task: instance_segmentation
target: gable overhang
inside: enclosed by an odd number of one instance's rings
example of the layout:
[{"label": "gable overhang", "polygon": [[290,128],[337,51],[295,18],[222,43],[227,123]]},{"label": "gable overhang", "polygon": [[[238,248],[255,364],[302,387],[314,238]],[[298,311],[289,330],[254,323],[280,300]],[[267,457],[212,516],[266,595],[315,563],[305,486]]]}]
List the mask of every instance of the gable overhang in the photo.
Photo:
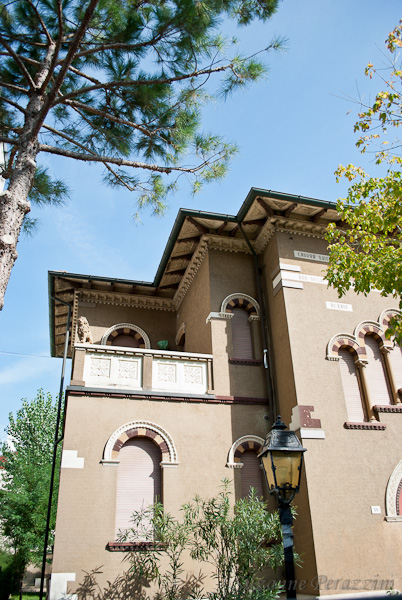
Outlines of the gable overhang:
[{"label": "gable overhang", "polygon": [[[261,235],[266,228],[278,225],[285,227],[298,226],[323,235],[329,222],[340,223],[340,217],[336,210],[336,204],[317,199],[257,188],[251,188],[237,215],[232,215],[185,209],[180,209],[174,224],[153,281],[149,282],[70,273],[59,271],[50,271],[48,275],[51,356],[60,356],[61,349],[64,344],[68,308],[57,301],[58,298],[72,305],[77,293],[82,295],[89,294],[89,290],[103,296],[113,296],[116,303],[120,297],[126,302],[132,302],[134,297],[147,299],[147,306],[161,304],[172,311],[184,295],[183,280],[201,247],[207,241],[225,238],[232,243],[245,244],[244,233],[258,254]],[[73,318],[72,327],[76,324]],[[72,350],[70,346],[69,356]]]}]

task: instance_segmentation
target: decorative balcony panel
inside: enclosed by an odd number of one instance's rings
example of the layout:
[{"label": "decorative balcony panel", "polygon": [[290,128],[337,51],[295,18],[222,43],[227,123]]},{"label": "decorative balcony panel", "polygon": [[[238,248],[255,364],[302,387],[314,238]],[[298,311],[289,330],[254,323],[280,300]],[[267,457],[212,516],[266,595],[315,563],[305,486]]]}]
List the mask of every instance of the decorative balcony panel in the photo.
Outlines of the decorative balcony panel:
[{"label": "decorative balcony panel", "polygon": [[207,366],[206,362],[194,361],[180,359],[180,360],[161,358],[154,357],[152,369],[152,388],[155,390],[194,393],[206,393],[207,389]]},{"label": "decorative balcony panel", "polygon": [[142,385],[142,356],[118,355],[87,352],[85,357],[84,374],[84,381],[87,386],[96,387],[114,387],[136,389],[141,389]]},{"label": "decorative balcony panel", "polygon": [[174,393],[199,394],[211,393],[212,363],[212,355],[124,347],[82,344],[76,344],[75,348],[76,352],[74,370],[75,374],[74,379],[80,379],[79,373],[81,369],[83,385],[90,387],[161,391]]}]

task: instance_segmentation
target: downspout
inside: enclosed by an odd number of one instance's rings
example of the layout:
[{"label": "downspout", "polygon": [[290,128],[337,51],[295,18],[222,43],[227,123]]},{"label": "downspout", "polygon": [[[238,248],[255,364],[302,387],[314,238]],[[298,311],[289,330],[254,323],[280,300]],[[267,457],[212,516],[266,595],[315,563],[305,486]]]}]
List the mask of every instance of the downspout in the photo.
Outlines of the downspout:
[{"label": "downspout", "polygon": [[[58,402],[58,407],[54,441],[51,477],[48,502],[43,555],[41,577],[39,600],[43,600],[45,574],[46,564],[47,550],[49,535],[51,514],[53,491],[57,457],[57,451],[59,443],[64,439],[64,422],[60,438],[59,436],[60,422],[61,418],[63,395],[65,370],[69,340],[69,333],[71,317],[71,304],[53,296],[50,297],[56,302],[59,302],[68,307],[68,311],[63,359]],[[65,418],[65,402],[63,414]]]},{"label": "downspout", "polygon": [[261,282],[261,268],[258,257],[240,222],[238,222],[239,228],[253,257],[255,275],[257,286],[257,294],[261,312],[261,330],[263,346],[263,359],[266,378],[268,398],[270,412],[271,424],[275,423],[277,413],[275,393],[275,389],[273,379],[273,375],[272,352],[269,320],[266,308],[265,296]]}]

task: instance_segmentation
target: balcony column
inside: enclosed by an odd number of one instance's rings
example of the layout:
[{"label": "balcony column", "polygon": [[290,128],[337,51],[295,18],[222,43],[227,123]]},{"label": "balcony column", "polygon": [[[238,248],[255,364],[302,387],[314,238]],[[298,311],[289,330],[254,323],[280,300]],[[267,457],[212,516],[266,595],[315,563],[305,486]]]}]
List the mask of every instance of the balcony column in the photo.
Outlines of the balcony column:
[{"label": "balcony column", "polygon": [[75,348],[74,353],[71,378],[70,385],[77,386],[85,386],[84,377],[84,365],[85,361],[86,349],[84,348]]},{"label": "balcony column", "polygon": [[152,390],[152,366],[153,358],[152,354],[144,354],[142,364],[143,364],[142,379],[142,388],[145,390]]}]

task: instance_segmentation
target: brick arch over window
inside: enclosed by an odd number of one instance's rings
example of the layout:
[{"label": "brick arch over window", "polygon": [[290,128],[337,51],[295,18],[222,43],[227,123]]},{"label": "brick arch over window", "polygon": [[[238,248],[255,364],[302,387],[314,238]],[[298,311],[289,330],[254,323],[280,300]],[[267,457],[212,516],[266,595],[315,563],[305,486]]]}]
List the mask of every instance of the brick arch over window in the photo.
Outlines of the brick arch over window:
[{"label": "brick arch over window", "polygon": [[138,343],[138,347],[141,348],[150,349],[151,347],[150,340],[147,334],[139,327],[133,324],[129,323],[121,323],[113,326],[108,329],[103,336],[101,342],[102,345],[113,345],[113,340],[119,336],[127,336],[131,337]]},{"label": "brick arch over window", "polygon": [[390,521],[402,521],[402,461],[401,459],[394,469],[388,481],[386,492],[386,518]]},{"label": "brick arch over window", "polygon": [[354,352],[359,359],[365,356],[365,352],[364,348],[360,346],[356,337],[352,335],[344,333],[340,333],[333,336],[329,342],[327,346],[327,359],[337,361],[339,360],[339,351],[342,349],[347,349],[353,353]]},{"label": "brick arch over window", "polygon": [[255,299],[250,296],[246,294],[239,293],[235,293],[226,297],[223,301],[221,305],[221,313],[231,313],[234,308],[243,308],[248,312],[250,316],[260,316],[260,308],[258,303]]},{"label": "brick arch over window", "polygon": [[398,309],[392,308],[388,309],[385,309],[380,315],[378,319],[379,324],[383,328],[384,332],[388,329],[390,321],[394,316],[402,314],[402,311]]},{"label": "brick arch over window", "polygon": [[107,462],[118,463],[119,457],[119,452],[122,447],[129,439],[137,437],[145,437],[150,439],[159,446],[162,458],[162,465],[167,464],[178,465],[178,460],[177,451],[173,441],[169,434],[161,427],[153,423],[146,421],[135,421],[127,423],[115,431],[110,437],[105,447],[104,454],[102,462]]},{"label": "brick arch over window", "polygon": [[251,435],[247,435],[243,436],[234,442],[229,451],[228,460],[226,466],[232,468],[240,468],[244,465],[241,460],[242,455],[245,451],[254,450],[258,455],[264,443],[264,439],[258,436]]},{"label": "brick arch over window", "polygon": [[[379,322],[371,321],[363,321],[356,326],[354,333],[354,335],[358,341],[360,346],[364,348],[366,334],[372,337],[377,340],[380,348],[384,347],[383,346],[392,348],[393,344],[391,341],[386,339],[384,331]],[[360,358],[366,358],[365,355]]]}]

